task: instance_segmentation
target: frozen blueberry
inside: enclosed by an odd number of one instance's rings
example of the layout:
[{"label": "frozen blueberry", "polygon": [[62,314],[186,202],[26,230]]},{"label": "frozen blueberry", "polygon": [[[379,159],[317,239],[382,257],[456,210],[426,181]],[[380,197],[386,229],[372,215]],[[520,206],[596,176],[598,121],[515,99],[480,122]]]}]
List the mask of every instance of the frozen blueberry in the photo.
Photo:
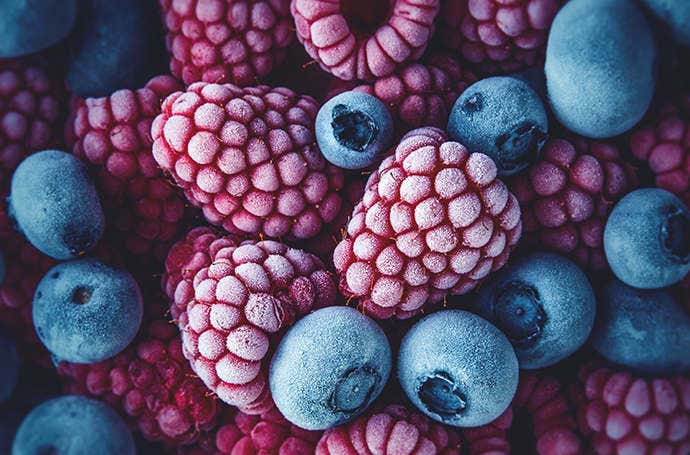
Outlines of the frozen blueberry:
[{"label": "frozen blueberry", "polygon": [[0,331],[0,365],[2,365],[0,368],[0,403],[7,401],[12,394],[17,383],[18,372],[19,368],[19,360],[16,349],[16,346],[12,338]]},{"label": "frozen blueberry", "polygon": [[391,349],[385,335],[374,321],[352,308],[346,307],[329,307],[317,311],[301,319],[284,335],[272,359],[269,372],[269,384],[273,399],[278,408],[289,421],[302,428],[312,430],[322,430],[348,422],[363,412],[380,394],[390,374],[392,359]]},{"label": "frozen blueberry", "polygon": [[617,278],[630,286],[645,289],[653,289],[665,287],[680,282],[690,271],[690,213],[681,200],[668,191],[655,188],[634,190],[618,202],[608,218],[604,232],[604,248],[607,260]]},{"label": "frozen blueberry", "polygon": [[651,29],[644,16],[632,0],[571,0],[564,5],[553,21],[548,39],[545,68],[549,101],[556,118],[567,128],[586,137],[603,138],[615,136],[632,128],[642,117],[648,108],[654,92],[656,49]]},{"label": "frozen blueberry", "polygon": [[476,427],[491,422],[503,413],[512,401],[518,385],[518,362],[513,348],[501,331],[484,319],[469,312],[457,310],[444,310],[432,314],[422,319],[410,329],[402,341],[398,356],[398,379],[406,395],[414,405],[431,418],[445,424],[460,427]]},{"label": "frozen blueberry", "polygon": [[163,45],[163,36],[156,2],[149,0],[81,0],[79,14],[74,32],[69,40],[66,79],[71,90],[82,97],[99,97],[109,95],[117,90],[125,88],[136,89],[144,86],[150,78],[162,71],[164,65],[160,57],[166,54]]},{"label": "frozen blueberry", "polygon": [[108,405],[96,400],[79,396],[63,396],[48,401],[33,409],[23,421],[16,435],[12,449],[12,455],[135,455],[136,451],[132,434],[120,417]]},{"label": "frozen blueberry", "polygon": [[584,272],[572,261],[559,255],[550,253],[535,253],[518,260],[494,276],[478,293],[478,312],[502,330],[512,344],[522,369],[537,369],[552,365],[569,356],[585,343],[592,329],[595,318],[596,300],[591,286]]},{"label": "frozen blueberry", "polygon": [[491,77],[479,81],[468,87],[456,101],[449,117],[448,132],[451,138],[463,144],[472,152],[480,152],[489,156],[496,162],[500,174],[507,175],[515,174],[537,160],[540,150],[546,139],[547,127],[547,116],[541,97],[525,81],[512,77]]},{"label": "frozen blueberry", "polygon": [[322,153],[327,160],[336,166],[347,169],[360,169],[372,166],[392,144],[394,137],[394,128],[392,116],[384,104],[376,97],[363,93],[349,91],[340,94],[332,98],[321,107],[316,117],[316,139]]},{"label": "frozen blueberry", "polygon": [[141,293],[138,285],[128,272],[108,266],[94,259],[83,259],[60,264],[52,268],[42,279],[36,289],[33,301],[33,320],[36,331],[44,345],[59,359],[77,363],[94,363],[111,357],[123,350],[135,336],[141,323],[143,310]]},{"label": "frozen blueberry", "polygon": [[12,177],[9,209],[20,230],[37,249],[54,258],[63,260],[78,257],[93,248],[102,237],[105,227],[104,215],[96,188],[83,163],[73,155],[58,150],[48,150],[31,155],[22,161]]},{"label": "frozen blueberry", "polygon": [[690,46],[690,2],[682,0],[642,0],[645,5],[669,27],[675,38],[678,42],[686,46]]},{"label": "frozen blueberry", "polygon": [[77,0],[45,0],[37,1],[15,0],[0,0],[0,54],[0,58],[10,58],[32,54],[56,44],[67,36],[74,25],[77,13]]},{"label": "frozen blueberry", "polygon": [[603,288],[600,295],[598,312],[594,329],[592,333],[592,344],[595,350],[610,361],[648,374],[661,375],[680,373],[690,370],[690,317],[676,302],[671,295],[663,290],[642,290],[633,288],[617,280],[613,280]]}]

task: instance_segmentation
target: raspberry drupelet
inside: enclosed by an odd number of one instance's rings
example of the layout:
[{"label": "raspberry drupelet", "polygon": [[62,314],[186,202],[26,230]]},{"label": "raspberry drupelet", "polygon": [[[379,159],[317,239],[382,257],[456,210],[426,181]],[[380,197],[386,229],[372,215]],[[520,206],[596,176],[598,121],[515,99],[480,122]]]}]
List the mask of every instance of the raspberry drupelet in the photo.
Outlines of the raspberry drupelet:
[{"label": "raspberry drupelet", "polygon": [[334,251],[334,263],[340,279],[340,289],[346,296],[358,299],[364,311],[377,318],[407,318],[419,312],[425,303],[439,303],[448,294],[464,294],[474,289],[481,280],[504,264],[521,234],[520,209],[517,200],[497,177],[497,168],[491,158],[479,153],[470,154],[462,144],[449,141],[441,130],[429,127],[415,130],[403,137],[394,154],[385,159],[368,180],[363,199],[355,208],[347,229],[347,234]]},{"label": "raspberry drupelet", "polygon": [[344,171],[326,162],[315,143],[313,128],[318,106],[311,97],[297,95],[289,89],[264,86],[241,88],[228,84],[194,83],[184,92],[175,92],[164,101],[161,113],[153,123],[152,134],[154,139],[153,154],[158,163],[184,190],[188,200],[201,208],[207,220],[233,234],[263,235],[272,238],[288,237],[298,239],[314,238],[324,226],[336,218],[341,208],[341,198],[338,193],[344,185]]},{"label": "raspberry drupelet", "polygon": [[304,46],[308,54],[319,63],[324,70],[343,80],[371,80],[391,74],[398,68],[421,57],[425,50],[433,32],[435,18],[439,11],[439,0],[400,0],[369,2],[358,0],[292,0],[290,9],[294,18],[298,39]]},{"label": "raspberry drupelet", "polygon": [[508,408],[503,414],[491,423],[478,427],[462,429],[462,437],[468,452],[471,455],[510,455],[511,451],[510,442],[508,436],[508,430],[512,423],[512,409]]}]

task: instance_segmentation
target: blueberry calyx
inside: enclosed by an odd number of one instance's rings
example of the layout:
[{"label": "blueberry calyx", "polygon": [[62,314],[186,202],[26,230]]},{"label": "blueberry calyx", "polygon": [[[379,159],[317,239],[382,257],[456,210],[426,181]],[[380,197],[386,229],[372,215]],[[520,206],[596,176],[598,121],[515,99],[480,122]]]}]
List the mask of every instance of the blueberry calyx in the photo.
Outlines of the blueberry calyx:
[{"label": "blueberry calyx", "polygon": [[546,133],[539,128],[539,126],[532,122],[523,122],[509,131],[497,137],[495,141],[496,146],[500,152],[497,158],[501,167],[504,171],[516,172],[537,161],[542,147],[546,141]]},{"label": "blueberry calyx", "polygon": [[497,288],[493,301],[492,312],[495,323],[508,338],[514,346],[521,348],[528,348],[535,344],[539,337],[546,322],[546,315],[541,305],[538,291],[531,286],[519,281],[510,281]]},{"label": "blueberry calyx", "polygon": [[661,242],[665,250],[674,258],[684,264],[690,262],[690,220],[687,215],[674,207],[675,208],[669,208],[668,213],[661,226]]},{"label": "blueberry calyx", "polygon": [[349,369],[338,379],[328,401],[329,407],[335,412],[339,412],[347,414],[353,414],[363,410],[368,406],[371,397],[380,381],[380,377],[374,368],[366,365]]},{"label": "blueberry calyx", "polygon": [[45,445],[47,446],[42,446],[37,449],[36,454],[37,455],[57,455],[58,453],[56,449],[56,448],[51,445]]},{"label": "blueberry calyx", "polygon": [[466,113],[471,114],[480,111],[483,107],[483,96],[479,93],[477,93],[465,100],[462,106],[462,111]]},{"label": "blueberry calyx", "polygon": [[78,256],[82,256],[94,246],[92,236],[85,232],[80,232],[76,229],[71,229],[63,236],[63,240],[72,255]]},{"label": "blueberry calyx", "polygon": [[467,400],[465,396],[459,389],[456,383],[446,371],[437,371],[423,379],[418,389],[418,396],[430,412],[438,415],[444,418],[453,418],[461,414],[467,406]]},{"label": "blueberry calyx", "polygon": [[375,121],[367,114],[358,110],[351,110],[349,107],[342,104],[337,104],[333,109],[331,126],[336,139],[340,144],[348,149],[360,152],[364,151],[375,140],[378,133],[378,127]]},{"label": "blueberry calyx", "polygon": [[71,298],[72,302],[79,305],[88,303],[91,298],[93,293],[93,289],[89,287],[83,286],[79,286],[73,289]]}]

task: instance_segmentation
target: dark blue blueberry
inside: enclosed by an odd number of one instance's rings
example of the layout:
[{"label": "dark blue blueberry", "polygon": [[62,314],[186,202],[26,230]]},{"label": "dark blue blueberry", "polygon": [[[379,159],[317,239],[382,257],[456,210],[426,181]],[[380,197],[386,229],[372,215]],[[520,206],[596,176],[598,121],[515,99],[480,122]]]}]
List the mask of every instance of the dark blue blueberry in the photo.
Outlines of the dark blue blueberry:
[{"label": "dark blue blueberry", "polygon": [[354,91],[347,91],[332,98],[321,107],[316,117],[316,139],[322,153],[327,160],[336,166],[347,169],[363,169],[374,165],[389,148],[392,144],[394,137],[394,128],[392,116],[384,104],[377,97]]},{"label": "dark blue blueberry", "polygon": [[686,0],[641,0],[645,5],[669,27],[675,39],[680,43],[686,46],[690,46],[690,3]]},{"label": "dark blue blueberry", "polygon": [[484,319],[469,312],[457,310],[443,310],[425,317],[412,327],[402,341],[398,356],[398,379],[406,395],[414,405],[431,418],[448,425],[463,427],[476,427],[491,422],[502,414],[512,401],[518,385],[518,362],[512,346],[500,330]]},{"label": "dark blue blueberry", "polygon": [[650,25],[632,0],[571,0],[559,11],[552,24],[547,45],[545,69],[548,94],[552,109],[559,122],[569,129],[586,137],[601,138],[616,136],[632,128],[642,117],[648,109],[654,92],[655,77],[656,48]]},{"label": "dark blue blueberry", "polygon": [[604,233],[604,248],[608,262],[617,278],[631,286],[644,289],[653,289],[665,287],[680,282],[690,271],[690,212],[678,197],[665,190],[652,188],[634,190],[618,202],[608,218]]},{"label": "dark blue blueberry", "polygon": [[548,119],[543,103],[538,93],[533,90],[528,83],[513,77],[491,77],[479,81],[468,87],[456,101],[449,117],[448,130],[450,137],[466,146],[470,152],[481,152],[491,157],[496,163],[500,174],[505,175],[515,174],[537,160],[540,150],[546,139]]},{"label": "dark blue blueberry", "polygon": [[60,264],[52,268],[41,280],[35,292],[33,302],[33,322],[40,339],[52,354],[59,359],[77,363],[94,363],[111,357],[123,350],[134,338],[141,323],[143,310],[141,293],[138,285],[128,272],[108,266],[94,259],[83,259]]},{"label": "dark blue blueberry", "polygon": [[78,257],[96,246],[103,234],[105,227],[104,216],[97,191],[85,165],[73,155],[58,150],[48,150],[31,155],[22,161],[12,177],[9,210],[19,229],[34,247],[53,258],[63,260]]},{"label": "dark blue blueberry", "polygon": [[598,312],[595,327],[592,333],[592,344],[595,350],[610,361],[644,373],[664,375],[690,371],[690,317],[674,300],[670,294],[662,290],[643,290],[632,288],[617,280],[613,280],[603,288],[600,295]]},{"label": "dark blue blueberry", "polygon": [[69,33],[74,25],[77,13],[77,0],[44,0],[38,1],[16,0],[0,0],[0,58],[6,58],[17,57],[32,54],[49,47],[63,40]]},{"label": "dark blue blueberry", "polygon": [[490,279],[479,291],[477,301],[479,313],[503,331],[513,345],[522,369],[537,369],[552,365],[569,356],[585,343],[591,331],[595,319],[596,301],[592,288],[584,272],[572,261],[556,254],[548,253],[534,253],[512,263]]},{"label": "dark blue blueberry", "polygon": [[19,367],[19,361],[14,340],[0,330],[0,403],[7,401],[12,394],[17,383]]},{"label": "dark blue blueberry", "polygon": [[149,79],[162,71],[161,56],[167,55],[163,46],[163,37],[157,4],[151,0],[81,0],[78,19],[74,32],[69,42],[66,79],[71,90],[82,97],[96,97],[107,96],[119,89],[127,88],[136,89],[144,86]]},{"label": "dark blue blueberry", "polygon": [[120,417],[108,405],[96,400],[79,396],[63,396],[48,401],[33,409],[23,421],[16,435],[12,449],[12,455],[135,455],[136,451],[132,434]]},{"label": "dark blue blueberry", "polygon": [[345,307],[329,307],[317,311],[298,321],[285,335],[272,358],[269,374],[269,383],[273,399],[278,408],[288,420],[299,427],[311,430],[323,430],[352,420],[364,411],[380,394],[390,374],[392,359],[391,349],[385,335],[376,323],[353,308]]}]

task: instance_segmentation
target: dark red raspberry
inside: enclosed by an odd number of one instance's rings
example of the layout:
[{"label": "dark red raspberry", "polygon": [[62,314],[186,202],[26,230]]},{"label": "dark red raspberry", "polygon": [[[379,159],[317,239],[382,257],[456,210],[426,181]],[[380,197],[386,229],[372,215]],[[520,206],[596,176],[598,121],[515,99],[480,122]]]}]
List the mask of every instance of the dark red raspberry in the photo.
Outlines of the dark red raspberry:
[{"label": "dark red raspberry", "polygon": [[151,153],[153,141],[150,134],[152,121],[160,112],[160,104],[163,98],[181,87],[171,76],[158,76],[149,81],[144,88],[136,90],[121,89],[108,97],[83,99],[73,98],[71,115],[68,122],[67,137],[75,155],[92,164],[96,171],[96,179],[113,226],[125,236],[128,251],[139,255],[149,253],[158,242],[169,242],[178,232],[178,227],[185,211],[183,199],[166,179],[155,162]]},{"label": "dark red raspberry", "polygon": [[507,432],[512,423],[512,411],[509,407],[501,416],[489,424],[479,427],[463,429],[462,434],[463,439],[470,455],[511,455],[511,448]]},{"label": "dark red raspberry", "polygon": [[690,453],[690,379],[687,375],[664,378],[654,378],[639,376],[615,367],[601,366],[594,362],[582,365],[579,375],[579,382],[573,389],[574,400],[577,404],[579,428],[591,444],[588,452],[604,455],[645,454],[667,454],[678,455]]},{"label": "dark red raspberry", "polygon": [[509,185],[520,202],[526,244],[535,247],[544,248],[569,256],[586,269],[592,271],[607,270],[608,266],[603,249],[603,232],[607,218],[615,203],[637,185],[633,170],[623,161],[614,143],[589,140],[582,138],[552,139],[543,147],[541,160],[510,181]]},{"label": "dark red raspberry", "polygon": [[292,0],[290,9],[294,18],[298,38],[303,44],[308,54],[320,64],[323,69],[344,80],[371,80],[391,74],[399,67],[417,59],[423,54],[433,32],[434,20],[439,10],[439,0],[398,0],[369,2],[360,0]]},{"label": "dark red raspberry", "polygon": [[431,421],[422,414],[410,412],[404,405],[391,405],[379,412],[372,412],[345,425],[327,430],[320,439],[315,451],[315,455],[358,455],[381,454],[399,454],[420,455],[424,454],[457,455],[461,454],[461,443],[459,435],[454,430]]},{"label": "dark red raspberry", "polygon": [[437,34],[440,44],[450,51],[460,52],[465,60],[472,63],[483,74],[509,73],[536,66],[543,61],[548,33],[552,20],[561,6],[562,0],[443,0]]},{"label": "dark red raspberry", "polygon": [[343,171],[326,162],[315,144],[313,126],[318,107],[313,98],[298,95],[288,89],[263,86],[242,89],[232,85],[194,83],[186,91],[174,93],[164,101],[161,115],[157,117],[152,126],[154,156],[159,165],[173,176],[191,203],[202,208],[206,220],[236,234],[261,234],[274,238],[287,236],[303,240],[317,235],[323,226],[336,218],[341,208],[341,199],[337,192],[344,186]]},{"label": "dark red raspberry", "polygon": [[504,264],[521,234],[520,210],[517,200],[497,177],[496,166],[490,158],[480,153],[470,154],[461,143],[448,141],[441,130],[429,127],[415,130],[407,134],[397,147],[394,154],[385,159],[368,180],[363,199],[355,208],[347,229],[347,236],[334,250],[334,263],[340,278],[340,289],[347,296],[358,299],[364,310],[377,318],[406,318],[418,313],[426,303],[438,303],[448,294],[464,294],[474,289],[481,280]]},{"label": "dark red raspberry", "polygon": [[205,386],[193,373],[182,353],[180,334],[174,325],[162,320],[155,320],[142,332],[141,338],[115,357],[95,364],[73,364],[61,362],[57,368],[68,393],[88,395],[105,401],[120,413],[149,440],[176,445],[194,443],[202,430],[212,428],[219,410],[215,398],[209,395]]},{"label": "dark red raspberry", "polygon": [[[166,264],[169,269],[169,294],[174,282],[179,281],[174,291],[173,311],[182,332],[184,355],[209,389],[213,390],[221,400],[251,414],[260,414],[273,406],[266,378],[267,359],[276,340],[273,335],[292,324],[297,317],[318,307],[332,305],[336,296],[336,288],[332,278],[316,256],[273,241],[246,241],[239,245],[195,231],[173,248]],[[197,251],[201,245],[209,245],[206,254]]]}]

